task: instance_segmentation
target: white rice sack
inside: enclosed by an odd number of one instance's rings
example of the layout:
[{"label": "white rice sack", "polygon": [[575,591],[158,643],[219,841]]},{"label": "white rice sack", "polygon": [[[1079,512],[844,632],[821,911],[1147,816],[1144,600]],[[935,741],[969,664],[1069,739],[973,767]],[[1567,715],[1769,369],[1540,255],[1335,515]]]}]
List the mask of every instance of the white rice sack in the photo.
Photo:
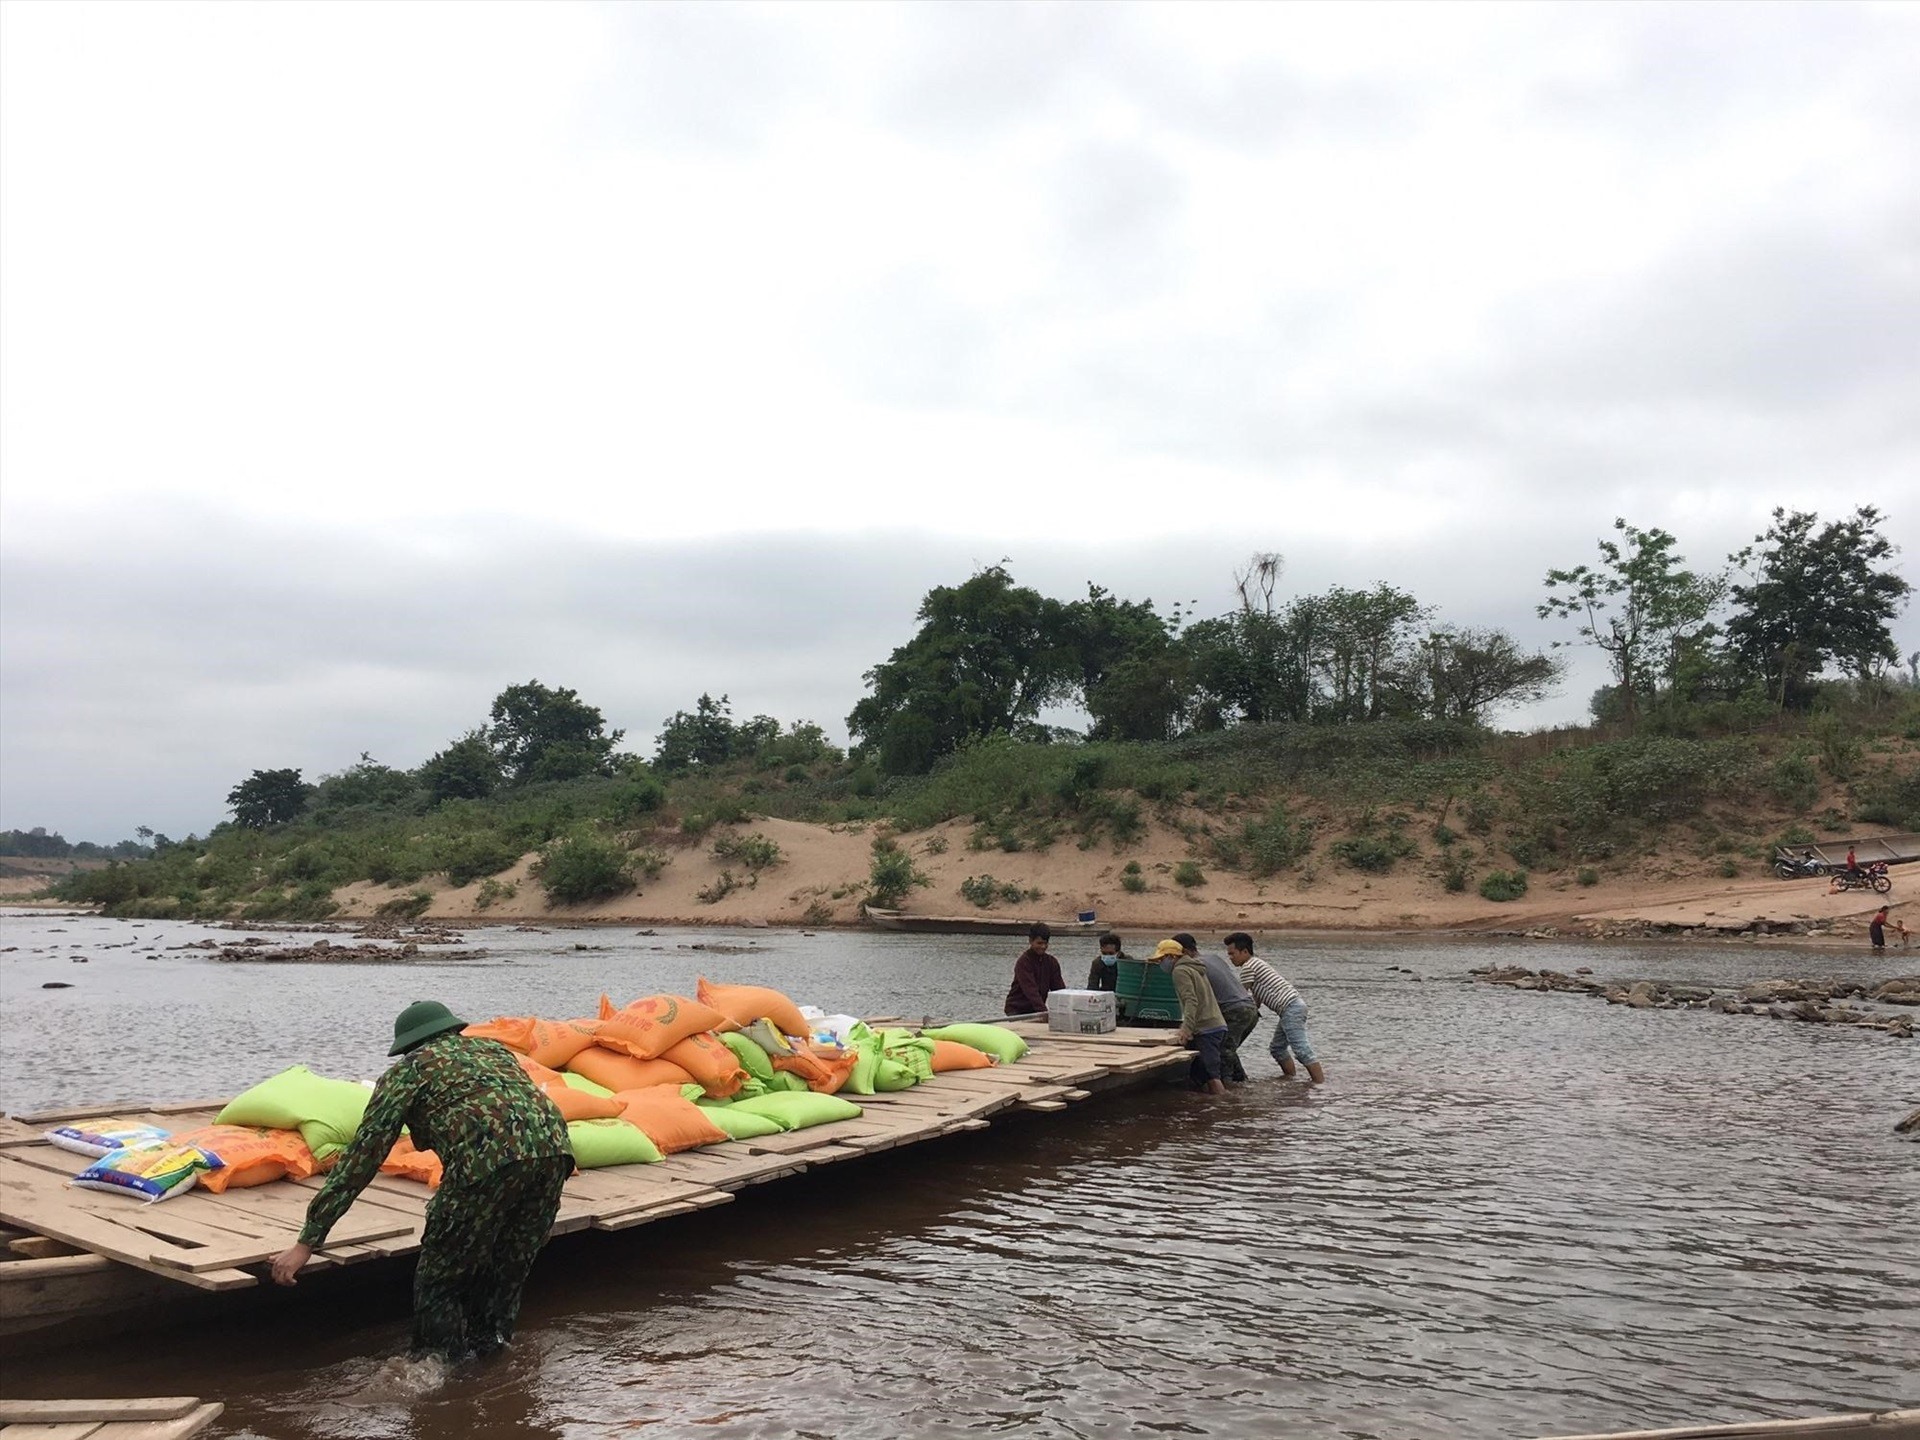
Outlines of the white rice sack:
[{"label": "white rice sack", "polygon": [[169,1132],[153,1126],[116,1119],[104,1118],[62,1125],[45,1133],[43,1138],[52,1145],[89,1156],[100,1157],[122,1148],[155,1144],[169,1139]]}]

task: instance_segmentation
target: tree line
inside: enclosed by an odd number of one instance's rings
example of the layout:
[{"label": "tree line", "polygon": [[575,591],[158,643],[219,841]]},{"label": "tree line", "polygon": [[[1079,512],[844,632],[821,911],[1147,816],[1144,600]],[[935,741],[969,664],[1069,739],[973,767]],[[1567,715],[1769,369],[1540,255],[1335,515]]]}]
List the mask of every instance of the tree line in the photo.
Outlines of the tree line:
[{"label": "tree line", "polygon": [[[256,770],[227,795],[236,825],[264,829],[308,814],[323,819],[360,807],[425,808],[533,785],[602,776],[628,782],[638,811],[658,804],[662,779],[746,761],[763,768],[850,761],[889,776],[922,775],[965,746],[994,735],[1037,741],[1164,741],[1252,724],[1348,725],[1428,719],[1482,725],[1503,709],[1550,696],[1565,670],[1553,651],[1530,651],[1503,629],[1449,624],[1413,594],[1388,583],[1279,598],[1282,557],[1260,551],[1236,572],[1228,613],[1196,620],[1182,607],[1119,599],[1096,583],[1080,599],[1060,600],[1018,583],[1002,562],[923,596],[913,636],[863,675],[867,692],[847,718],[852,754],[843,757],[817,724],[758,715],[736,722],[727,696],[707,695],[663,721],[650,761],[617,749],[625,735],[573,690],[531,680],[500,692],[486,719],[409,771],[362,758],[358,765],[309,785],[297,769]],[[1911,595],[1873,506],[1837,522],[1785,508],[1720,570],[1691,570],[1671,533],[1616,521],[1595,562],[1548,570],[1538,616],[1566,622],[1573,631],[1554,646],[1591,644],[1605,655],[1613,681],[1590,702],[1595,719],[1634,724],[1677,707],[1729,704],[1776,711],[1809,709],[1830,670],[1870,684],[1900,660],[1889,626]],[[1060,706],[1079,706],[1089,719],[1084,732],[1043,723]]]}]

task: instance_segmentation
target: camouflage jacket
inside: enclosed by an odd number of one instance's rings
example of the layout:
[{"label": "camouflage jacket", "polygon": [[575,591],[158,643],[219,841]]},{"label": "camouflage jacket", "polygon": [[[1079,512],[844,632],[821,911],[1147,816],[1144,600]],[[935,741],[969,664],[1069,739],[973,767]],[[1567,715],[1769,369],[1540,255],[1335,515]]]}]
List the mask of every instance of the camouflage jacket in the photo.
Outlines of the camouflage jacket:
[{"label": "camouflage jacket", "polygon": [[511,1051],[497,1042],[452,1033],[432,1038],[400,1059],[378,1081],[353,1139],[310,1204],[299,1242],[318,1247],[336,1222],[375,1175],[405,1127],[417,1149],[434,1151],[444,1167],[444,1182],[449,1188],[471,1183],[514,1161],[571,1155],[568,1133],[557,1109],[533,1085]]}]

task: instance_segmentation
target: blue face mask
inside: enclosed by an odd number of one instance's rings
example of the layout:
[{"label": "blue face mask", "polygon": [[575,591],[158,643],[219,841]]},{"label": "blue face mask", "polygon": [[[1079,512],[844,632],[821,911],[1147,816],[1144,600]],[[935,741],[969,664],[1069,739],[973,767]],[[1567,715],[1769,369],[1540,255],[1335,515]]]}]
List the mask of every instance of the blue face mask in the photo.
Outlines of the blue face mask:
[{"label": "blue face mask", "polygon": [[1102,952],[1099,957],[1102,964],[1110,967],[1117,964],[1118,955],[1110,955]]}]

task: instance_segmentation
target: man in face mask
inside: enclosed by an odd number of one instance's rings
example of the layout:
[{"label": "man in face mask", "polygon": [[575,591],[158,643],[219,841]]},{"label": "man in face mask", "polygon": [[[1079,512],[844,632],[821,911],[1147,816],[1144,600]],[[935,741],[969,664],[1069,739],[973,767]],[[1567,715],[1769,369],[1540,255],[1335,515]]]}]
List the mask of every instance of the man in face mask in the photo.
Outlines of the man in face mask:
[{"label": "man in face mask", "polygon": [[1117,990],[1118,962],[1122,959],[1131,958],[1124,955],[1122,938],[1117,934],[1109,932],[1100,936],[1098,943],[1099,951],[1092,964],[1085,989],[1099,991],[1113,991]]}]

